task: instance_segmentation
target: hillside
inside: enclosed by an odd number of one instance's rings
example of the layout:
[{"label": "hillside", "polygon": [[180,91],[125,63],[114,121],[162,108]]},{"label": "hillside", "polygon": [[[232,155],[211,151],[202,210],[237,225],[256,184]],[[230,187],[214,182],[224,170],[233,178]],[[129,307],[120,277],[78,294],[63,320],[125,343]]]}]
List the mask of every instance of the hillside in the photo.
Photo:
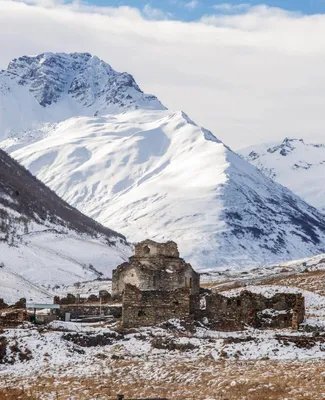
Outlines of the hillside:
[{"label": "hillside", "polygon": [[73,118],[58,124],[41,139],[13,152],[12,155],[68,202],[86,214],[106,225],[113,226],[134,242],[149,237],[156,240],[172,239],[179,243],[182,256],[193,263],[195,268],[200,269],[229,266],[236,267],[249,265],[254,266],[298,258],[325,252],[325,219],[318,211],[304,202],[287,189],[273,182],[233,152],[206,130],[196,125],[182,112],[139,110],[116,115],[89,118],[85,117]]},{"label": "hillside", "polygon": [[0,297],[4,297],[8,301],[13,301],[22,296],[41,300],[51,295],[49,289],[56,285],[71,283],[81,280],[97,278],[103,276],[110,276],[111,269],[124,259],[129,247],[123,235],[104,227],[70,206],[3,151],[0,151]]}]

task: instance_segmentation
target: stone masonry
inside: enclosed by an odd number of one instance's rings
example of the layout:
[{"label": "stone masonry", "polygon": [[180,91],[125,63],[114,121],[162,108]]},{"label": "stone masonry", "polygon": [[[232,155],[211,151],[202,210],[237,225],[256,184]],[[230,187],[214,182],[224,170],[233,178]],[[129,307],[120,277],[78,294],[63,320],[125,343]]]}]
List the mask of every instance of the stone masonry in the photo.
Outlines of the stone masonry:
[{"label": "stone masonry", "polygon": [[157,243],[151,240],[145,240],[135,246],[135,255],[129,258],[129,262],[124,263],[119,266],[113,271],[112,280],[112,293],[113,299],[121,300],[124,293],[126,284],[130,284],[136,287],[142,291],[171,291],[179,289],[187,289],[188,296],[191,296],[192,304],[192,309],[199,308],[199,295],[200,289],[199,274],[195,272],[191,265],[185,262],[179,255],[177,244],[173,242],[161,243]]},{"label": "stone masonry", "polygon": [[199,309],[199,295],[200,291],[199,274],[195,272],[191,266],[180,257],[176,242],[157,243],[151,240],[146,240],[135,245],[135,255],[129,258],[129,262],[123,263],[113,271],[112,282],[112,295],[115,300],[123,300],[122,323],[124,327],[151,325],[165,321],[171,318],[181,318],[190,316],[194,317]]},{"label": "stone masonry", "polygon": [[112,288],[112,297],[116,300],[122,300],[122,325],[126,328],[155,325],[173,318],[198,319],[205,317],[215,329],[227,331],[242,330],[248,325],[259,329],[268,328],[289,328],[298,329],[304,318],[305,309],[303,296],[297,294],[279,293],[270,298],[244,290],[236,297],[226,297],[217,292],[205,293],[205,307],[200,307],[200,289],[199,276],[190,265],[180,258],[176,242],[158,243],[151,240],[146,240],[135,245],[135,255],[129,258],[129,262],[123,263],[113,271]]},{"label": "stone masonry", "polygon": [[269,328],[289,328],[298,329],[299,325],[303,322],[305,310],[304,298],[301,294],[279,293],[270,298],[264,296],[260,294],[255,294],[244,289],[237,297],[228,297],[216,292],[206,296],[206,307],[205,314],[209,321],[218,330],[228,331],[241,330],[247,325],[260,329]]},{"label": "stone masonry", "polygon": [[156,290],[148,291],[142,291],[133,285],[127,284],[125,287],[123,298],[122,317],[122,323],[124,328],[138,327],[145,326],[155,325],[174,318],[180,319],[190,317],[191,311],[191,301],[188,288],[183,288],[170,291],[160,291]]}]

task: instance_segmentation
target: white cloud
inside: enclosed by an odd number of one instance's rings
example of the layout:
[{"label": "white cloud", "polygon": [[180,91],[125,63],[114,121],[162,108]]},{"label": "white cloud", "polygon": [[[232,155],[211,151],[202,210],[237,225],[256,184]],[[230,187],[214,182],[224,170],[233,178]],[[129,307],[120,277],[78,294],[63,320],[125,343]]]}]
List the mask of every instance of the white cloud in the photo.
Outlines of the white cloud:
[{"label": "white cloud", "polygon": [[235,148],[259,142],[281,139],[285,136],[295,136],[324,141],[324,104],[325,82],[324,66],[325,52],[325,15],[304,16],[265,6],[253,7],[240,14],[207,16],[199,22],[189,23],[168,20],[154,21],[146,19],[140,9],[127,7],[111,8],[98,8],[76,3],[69,5],[53,3],[44,7],[40,1],[32,6],[19,2],[0,0],[0,68],[4,68],[12,58],[25,54],[35,54],[47,51],[86,51],[98,55],[118,70],[132,73],[142,89],[158,96],[163,103],[172,109],[183,109],[198,123],[212,130],[221,140]]},{"label": "white cloud", "polygon": [[144,6],[143,11],[143,13],[145,17],[151,20],[163,20],[172,17],[172,14],[168,12],[164,12],[164,11],[157,8],[152,7],[149,2]]},{"label": "white cloud", "polygon": [[199,5],[199,1],[195,0],[191,0],[193,1],[190,1],[186,3],[185,2],[185,7],[191,10],[192,10],[198,7]]},{"label": "white cloud", "polygon": [[247,10],[251,7],[251,5],[247,3],[236,4],[228,3],[222,3],[220,4],[214,5],[213,7],[216,11],[227,12],[225,13],[239,12]]}]

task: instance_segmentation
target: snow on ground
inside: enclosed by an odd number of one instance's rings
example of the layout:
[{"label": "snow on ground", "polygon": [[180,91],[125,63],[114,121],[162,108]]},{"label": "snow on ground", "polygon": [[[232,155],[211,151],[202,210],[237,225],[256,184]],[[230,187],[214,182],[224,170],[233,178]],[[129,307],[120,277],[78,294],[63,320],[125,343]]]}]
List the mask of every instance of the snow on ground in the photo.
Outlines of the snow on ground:
[{"label": "snow on ground", "polygon": [[[302,331],[296,332],[289,329],[277,330],[260,330],[249,328],[244,331],[232,332],[211,331],[206,320],[188,329],[188,325],[178,320],[171,320],[156,327],[148,327],[122,332],[116,321],[95,323],[82,323],[55,321],[40,330],[28,324],[18,329],[7,329],[0,335],[6,338],[9,348],[8,356],[13,364],[0,364],[0,387],[19,387],[23,384],[26,388],[39,379],[43,391],[47,380],[54,380],[62,388],[65,381],[71,382],[78,377],[78,383],[91,378],[92,384],[98,379],[102,382],[109,379],[111,389],[123,384],[123,392],[127,393],[127,384],[139,393],[143,393],[133,380],[151,382],[149,386],[163,381],[167,385],[180,382],[199,385],[206,379],[210,382],[219,382],[215,389],[219,391],[226,379],[226,373],[221,382],[218,378],[229,368],[228,376],[234,377],[227,384],[240,387],[248,378],[249,370],[256,368],[255,374],[259,373],[257,365],[261,366],[270,379],[273,363],[277,363],[274,371],[283,370],[283,377],[290,373],[290,381],[296,391],[297,385],[292,382],[297,372],[302,376],[310,376],[312,369],[319,377],[325,362],[325,334],[318,336]],[[323,332],[325,328],[325,296],[291,287],[266,285],[262,286],[245,286],[245,289],[271,297],[278,292],[301,293],[306,297],[306,325]],[[85,347],[78,342],[80,337],[89,339],[106,337],[107,342],[97,346]],[[244,288],[237,288],[222,293],[228,296],[235,296]],[[241,366],[236,375],[232,373],[237,365]],[[272,398],[262,394],[255,399]],[[195,399],[207,399],[196,393]],[[80,386],[72,384],[71,390],[76,390]],[[97,393],[97,397],[105,389],[101,388]],[[157,395],[163,394],[161,386]],[[312,399],[322,399],[313,395]],[[88,287],[85,281],[84,291]],[[70,398],[78,399],[77,395]],[[248,379],[254,380],[253,376]]]},{"label": "snow on ground", "polygon": [[72,285],[76,282],[93,280],[102,277],[110,278],[112,270],[118,265],[126,260],[129,255],[129,249],[117,241],[115,246],[110,246],[98,239],[92,239],[88,236],[79,235],[72,232],[68,234],[59,234],[51,232],[42,232],[24,236],[22,243],[10,247],[7,243],[0,243],[0,260],[4,266],[0,270],[0,297],[9,302],[15,302],[21,297],[40,302],[53,296],[52,287]]},{"label": "snow on ground", "polygon": [[[103,366],[103,359],[114,358],[132,361],[145,359],[148,363],[167,360],[176,360],[190,361],[198,360],[204,357],[211,357],[216,361],[223,359],[244,360],[261,360],[267,358],[271,360],[292,360],[325,359],[325,342],[314,340],[310,334],[305,335],[312,345],[304,347],[291,342],[290,338],[302,337],[302,333],[296,334],[289,330],[267,331],[259,331],[251,329],[243,332],[216,332],[202,327],[191,333],[187,331],[169,330],[163,327],[142,328],[133,333],[120,334],[109,328],[84,324],[66,323],[51,323],[47,330],[39,331],[35,328],[15,329],[6,330],[2,335],[7,341],[9,350],[7,354],[8,360],[12,360],[12,364],[0,364],[0,377],[27,377],[33,375],[69,377],[77,376],[82,377],[88,377],[97,374]],[[89,347],[81,346],[70,340],[81,335],[88,338],[107,335],[109,344]],[[20,353],[32,355],[28,360],[21,361]],[[167,348],[160,347],[160,343],[166,344]],[[174,350],[168,348],[172,342]],[[277,335],[285,335],[285,340]],[[14,348],[10,350],[12,344],[17,344]]]}]

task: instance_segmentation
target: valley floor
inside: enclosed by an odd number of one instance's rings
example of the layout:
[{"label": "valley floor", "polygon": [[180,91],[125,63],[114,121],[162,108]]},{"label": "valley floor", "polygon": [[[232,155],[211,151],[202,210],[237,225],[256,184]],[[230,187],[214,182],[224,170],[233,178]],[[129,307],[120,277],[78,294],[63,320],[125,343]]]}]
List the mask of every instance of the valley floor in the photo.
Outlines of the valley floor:
[{"label": "valley floor", "polygon": [[158,326],[124,331],[119,328],[118,322],[113,320],[105,325],[55,321],[46,326],[36,327],[28,323],[16,329],[0,329],[0,399],[45,400],[102,400],[115,399],[118,393],[124,394],[126,398],[165,397],[170,400],[318,400],[325,399],[325,327],[324,264],[317,261],[317,265],[312,261],[309,266],[285,266],[262,276],[253,276],[255,272],[238,274],[234,277],[219,276],[220,282],[208,283],[204,286],[217,286],[227,296],[238,292],[243,288],[268,295],[285,291],[302,292],[306,301],[306,317],[305,328],[298,332],[290,330],[258,330],[250,328],[242,332],[218,332],[211,329],[207,323],[193,323],[171,320]]},{"label": "valley floor", "polygon": [[[277,400],[281,399],[294,400],[321,400],[325,398],[325,361],[310,361],[306,362],[296,361],[287,362],[263,361],[222,361],[216,362],[208,357],[195,360],[156,360],[156,362],[148,362],[144,360],[109,360],[101,364],[103,369],[87,377],[72,376],[64,378],[64,368],[60,371],[53,371],[53,376],[38,376],[21,379],[16,378],[1,384],[0,399],[79,399],[101,399],[116,398],[116,393],[124,393],[126,398],[143,397],[165,397],[171,400],[240,400]],[[60,372],[59,376],[55,375]]]}]

